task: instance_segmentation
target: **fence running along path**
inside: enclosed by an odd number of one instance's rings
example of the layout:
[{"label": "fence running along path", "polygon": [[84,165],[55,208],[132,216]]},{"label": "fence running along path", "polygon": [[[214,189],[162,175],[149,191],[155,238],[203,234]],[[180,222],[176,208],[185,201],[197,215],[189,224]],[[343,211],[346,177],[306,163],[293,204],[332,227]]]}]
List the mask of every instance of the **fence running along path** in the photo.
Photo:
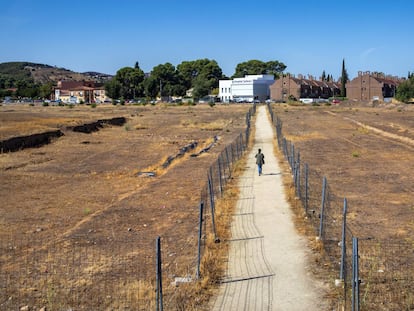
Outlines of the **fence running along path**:
[{"label": "fence running along path", "polygon": [[[171,276],[179,276],[179,282],[194,281],[202,277],[200,271],[200,263],[206,251],[206,235],[212,232],[215,236],[216,241],[220,242],[215,223],[215,201],[223,194],[227,182],[232,176],[233,165],[245,154],[251,130],[250,121],[257,108],[254,104],[245,116],[246,127],[231,144],[227,145],[207,171],[205,185],[200,191],[200,205],[193,208],[199,209],[199,223],[192,236],[179,236],[173,228],[154,240],[148,237],[133,234],[126,240],[85,234],[57,239],[53,242],[40,241],[33,235],[18,239],[12,236],[7,240],[0,241],[0,310],[19,310],[20,308],[58,310],[172,310],[185,308],[185,300],[176,289],[166,282],[171,280]],[[171,257],[170,241],[179,241],[181,249],[185,250],[186,254],[185,258],[178,253]],[[142,256],[142,249],[153,249],[153,255]]]},{"label": "fence running along path", "polygon": [[[0,310],[18,310],[22,307],[37,308],[45,307],[49,310],[104,310],[113,309],[156,310],[185,308],[183,298],[162,280],[173,275],[185,276],[181,281],[201,279],[200,263],[206,251],[205,236],[211,232],[215,235],[216,241],[220,242],[215,223],[215,200],[221,196],[231,175],[234,163],[244,155],[250,135],[250,121],[257,108],[254,104],[246,115],[246,130],[237,137],[234,142],[226,147],[206,173],[206,182],[200,193],[199,222],[194,234],[185,240],[172,230],[156,240],[138,236],[125,240],[91,238],[87,236],[76,236],[51,243],[45,249],[43,241],[38,241],[34,235],[21,240],[0,241]],[[346,222],[347,198],[338,199],[331,190],[327,179],[307,165],[299,150],[283,136],[281,120],[274,114],[269,104],[269,111],[277,136],[277,143],[290,167],[297,195],[301,201],[305,211],[333,264],[337,269],[338,283],[343,293],[338,302],[338,308],[355,311],[362,310],[414,310],[414,255],[413,246],[410,242],[393,240],[359,239]],[[269,281],[278,271],[269,265],[270,260],[262,259],[264,269],[248,276],[253,281],[269,287]],[[180,256],[168,257],[168,239],[182,241],[182,248],[189,250],[194,254],[189,262],[182,262]],[[264,240],[256,227],[248,227],[249,238],[246,242]],[[265,304],[275,306],[275,295],[267,296],[260,291],[258,296],[264,297]],[[247,195],[244,210],[239,216],[248,219],[251,207]],[[141,257],[139,250],[145,248],[155,249],[153,256]],[[257,242],[254,253],[260,253],[268,246]],[[227,278],[227,284],[232,284],[238,278]],[[251,291],[250,286],[239,294]],[[147,270],[148,265],[155,269]]]},{"label": "fence running along path", "polygon": [[343,291],[338,300],[338,308],[355,311],[364,310],[382,310],[387,311],[414,310],[414,245],[408,241],[396,240],[380,240],[372,238],[358,239],[358,233],[351,229],[347,222],[347,216],[348,204],[346,198],[340,198],[334,194],[330,188],[327,178],[308,166],[294,144],[285,138],[282,132],[282,120],[272,112],[271,105],[268,105],[269,111],[276,133],[278,145],[290,167],[296,196],[301,202],[305,212],[333,265],[337,270],[338,277],[335,282]]},{"label": "fence running along path", "polygon": [[[290,207],[285,197],[281,171],[276,158],[273,153],[274,143],[274,134],[272,125],[268,119],[265,106],[260,106],[257,115],[254,145],[247,157],[247,166],[239,181],[240,195],[236,208],[231,227],[232,238],[228,241],[230,248],[227,272],[220,287],[220,293],[214,302],[213,310],[313,310],[317,311],[324,310],[324,304],[318,282],[312,279],[307,272],[306,255],[306,242],[297,233],[294,227]],[[263,174],[259,177],[255,161],[255,155],[259,147],[265,155],[265,164],[263,168]]]}]

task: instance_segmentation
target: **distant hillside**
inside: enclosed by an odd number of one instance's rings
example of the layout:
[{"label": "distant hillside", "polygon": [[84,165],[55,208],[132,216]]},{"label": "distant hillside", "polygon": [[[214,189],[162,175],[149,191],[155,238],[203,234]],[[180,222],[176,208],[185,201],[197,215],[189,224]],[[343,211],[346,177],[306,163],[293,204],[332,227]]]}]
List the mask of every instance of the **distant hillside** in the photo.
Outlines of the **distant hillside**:
[{"label": "distant hillside", "polygon": [[77,73],[67,69],[49,65],[26,62],[7,62],[3,63],[0,63],[0,77],[5,79],[9,78],[15,80],[25,80],[32,79],[36,83],[44,84],[50,82],[55,83],[60,80],[73,80],[77,81],[88,80],[92,80],[100,82],[103,82],[111,78],[111,75],[94,72]]}]

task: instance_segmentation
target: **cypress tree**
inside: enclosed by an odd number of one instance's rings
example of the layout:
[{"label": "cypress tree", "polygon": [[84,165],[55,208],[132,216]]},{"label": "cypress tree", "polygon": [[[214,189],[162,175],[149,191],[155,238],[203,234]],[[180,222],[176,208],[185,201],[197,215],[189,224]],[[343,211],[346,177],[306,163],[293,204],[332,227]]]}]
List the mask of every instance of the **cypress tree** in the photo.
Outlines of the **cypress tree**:
[{"label": "cypress tree", "polygon": [[348,76],[347,72],[345,68],[345,61],[343,58],[342,66],[341,83],[341,97],[346,97],[346,83],[348,80]]},{"label": "cypress tree", "polygon": [[326,81],[326,76],[325,69],[322,74],[321,80],[324,81]]}]

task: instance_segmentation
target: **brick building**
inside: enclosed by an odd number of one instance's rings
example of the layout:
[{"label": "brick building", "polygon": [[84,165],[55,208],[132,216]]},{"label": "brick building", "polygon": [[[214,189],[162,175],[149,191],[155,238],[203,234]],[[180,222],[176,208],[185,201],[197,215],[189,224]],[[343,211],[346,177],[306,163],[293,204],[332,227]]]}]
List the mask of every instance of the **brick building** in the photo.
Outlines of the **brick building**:
[{"label": "brick building", "polygon": [[300,75],[296,77],[290,75],[286,75],[281,77],[273,83],[270,87],[270,98],[275,101],[285,101],[291,98],[298,100],[301,98],[326,99],[330,97],[337,96],[340,94],[340,83],[317,80],[310,76],[307,79]]},{"label": "brick building", "polygon": [[347,98],[351,100],[366,101],[377,100],[386,101],[391,98],[395,96],[397,88],[402,79],[396,77],[388,76],[378,73],[371,73],[368,71],[364,72],[360,71],[357,77],[352,80],[347,82],[346,85]]}]

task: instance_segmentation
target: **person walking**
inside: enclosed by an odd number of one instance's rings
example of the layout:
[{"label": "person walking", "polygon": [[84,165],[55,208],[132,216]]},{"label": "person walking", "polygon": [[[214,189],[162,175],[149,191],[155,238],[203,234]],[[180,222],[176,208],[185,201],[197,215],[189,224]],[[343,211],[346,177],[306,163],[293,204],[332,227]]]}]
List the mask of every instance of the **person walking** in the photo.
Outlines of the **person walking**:
[{"label": "person walking", "polygon": [[258,171],[259,177],[262,173],[262,167],[265,163],[264,158],[264,154],[262,153],[260,148],[259,147],[258,152],[255,156],[256,160],[256,163],[258,167]]}]

